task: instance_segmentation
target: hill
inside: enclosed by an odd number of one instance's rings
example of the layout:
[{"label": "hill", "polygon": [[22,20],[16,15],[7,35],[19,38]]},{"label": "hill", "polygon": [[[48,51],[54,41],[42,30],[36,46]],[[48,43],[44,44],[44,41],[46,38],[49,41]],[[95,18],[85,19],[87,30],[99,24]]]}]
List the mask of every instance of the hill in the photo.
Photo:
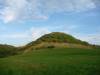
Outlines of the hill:
[{"label": "hill", "polygon": [[[53,32],[49,34],[47,34],[45,35],[36,40],[35,43],[48,42],[52,42],[56,43],[54,42],[61,43],[69,43],[82,44],[87,45],[88,43],[84,41],[79,40],[68,34],[67,34],[60,32]],[[34,43],[34,42],[33,41],[33,43]],[[31,43],[30,42],[30,44],[31,44]]]},{"label": "hill", "polygon": [[6,57],[11,55],[15,55],[17,52],[17,48],[13,46],[9,45],[4,45],[0,44],[0,59],[2,57]]},{"label": "hill", "polygon": [[24,47],[23,49],[30,49],[28,48],[32,49],[36,48],[34,49],[43,48],[48,48],[61,47],[66,47],[71,48],[69,47],[74,48],[74,47],[81,48],[90,48],[90,44],[88,42],[82,41],[78,39],[77,39],[74,37],[68,34],[60,32],[54,32],[44,35],[35,41],[33,41],[25,46]]}]

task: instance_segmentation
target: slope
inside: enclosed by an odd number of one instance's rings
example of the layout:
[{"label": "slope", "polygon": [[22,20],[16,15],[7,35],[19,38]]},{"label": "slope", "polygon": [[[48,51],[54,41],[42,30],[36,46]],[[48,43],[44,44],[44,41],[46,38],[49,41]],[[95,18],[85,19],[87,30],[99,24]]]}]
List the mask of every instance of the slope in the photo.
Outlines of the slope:
[{"label": "slope", "polygon": [[38,49],[45,48],[52,48],[59,47],[57,48],[62,47],[75,48],[90,48],[91,47],[90,44],[84,41],[79,40],[72,36],[68,34],[66,34],[62,32],[54,32],[44,35],[35,41],[33,41],[25,46],[24,47],[23,49],[35,49],[33,48],[37,49],[40,48]]}]

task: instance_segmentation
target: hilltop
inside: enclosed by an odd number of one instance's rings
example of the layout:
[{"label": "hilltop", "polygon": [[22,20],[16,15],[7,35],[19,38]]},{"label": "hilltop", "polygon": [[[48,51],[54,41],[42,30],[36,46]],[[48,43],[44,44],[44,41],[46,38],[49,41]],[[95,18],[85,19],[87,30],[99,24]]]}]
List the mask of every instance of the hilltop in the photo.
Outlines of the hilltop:
[{"label": "hilltop", "polygon": [[84,41],[79,40],[72,36],[68,34],[61,32],[54,32],[44,35],[35,41],[35,42],[39,43],[44,42],[52,42],[56,43],[54,42],[61,43],[70,43],[83,44],[89,44],[86,42],[82,42]]}]

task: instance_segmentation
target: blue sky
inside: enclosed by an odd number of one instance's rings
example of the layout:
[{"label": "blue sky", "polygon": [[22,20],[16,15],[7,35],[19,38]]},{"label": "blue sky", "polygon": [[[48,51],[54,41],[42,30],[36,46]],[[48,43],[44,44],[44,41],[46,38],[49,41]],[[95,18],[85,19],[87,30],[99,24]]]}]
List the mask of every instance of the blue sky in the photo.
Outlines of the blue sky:
[{"label": "blue sky", "polygon": [[77,38],[88,42],[93,44],[97,44],[100,45],[100,0],[0,0],[0,43],[3,44],[8,44],[18,46],[27,44],[28,42],[36,40],[36,39],[45,34],[52,32],[64,32],[72,35]]}]

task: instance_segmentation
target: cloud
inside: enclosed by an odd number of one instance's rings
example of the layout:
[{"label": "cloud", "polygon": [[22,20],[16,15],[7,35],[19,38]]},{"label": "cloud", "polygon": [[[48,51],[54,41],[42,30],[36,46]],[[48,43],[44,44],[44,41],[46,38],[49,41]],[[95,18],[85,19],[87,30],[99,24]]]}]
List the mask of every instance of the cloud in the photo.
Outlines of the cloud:
[{"label": "cloud", "polygon": [[15,39],[24,39],[33,38],[33,40],[35,40],[45,34],[50,33],[49,29],[45,28],[39,28],[33,27],[31,28],[27,31],[22,32],[18,33],[15,33],[11,34],[13,33],[7,34],[2,34],[0,37],[1,38]]},{"label": "cloud", "polygon": [[33,40],[35,40],[42,36],[42,35],[50,33],[50,30],[47,28],[36,28],[32,27],[30,30],[32,35]]},{"label": "cloud", "polygon": [[42,19],[43,20],[48,19],[48,16],[50,16],[50,14],[62,12],[80,12],[85,11],[96,8],[97,5],[99,5],[100,1],[96,0],[58,0],[60,1],[56,0],[0,0],[0,16],[3,18],[1,18],[5,23],[17,20],[30,19],[32,20],[37,19],[37,20],[40,19],[38,20]]},{"label": "cloud", "polygon": [[[1,43],[4,43],[5,42],[7,43],[8,42],[8,44],[11,44],[16,46],[23,45],[27,44],[28,42],[34,41],[39,38],[43,35],[47,34],[47,33],[50,33],[50,30],[48,28],[41,28],[41,27],[40,28],[32,27],[26,31],[28,31],[20,32],[20,33],[17,33],[15,32],[15,33],[13,32],[13,33],[9,33],[9,34],[2,34],[0,35],[0,39],[3,39],[1,40]],[[11,42],[12,41],[12,42]],[[9,43],[10,42],[10,43]]]},{"label": "cloud", "polygon": [[24,39],[22,38],[26,39],[30,37],[29,36],[27,33],[15,33],[13,34],[5,34],[1,35],[0,39],[1,38],[12,39]]},{"label": "cloud", "polygon": [[14,12],[8,9],[6,9],[2,14],[2,18],[5,23],[7,23],[16,19],[16,16]]},{"label": "cloud", "polygon": [[53,12],[51,11],[56,12],[71,12],[71,11],[75,12],[84,11],[95,8],[96,7],[95,3],[91,0],[58,0],[60,1],[56,0],[46,0],[44,3],[46,10],[48,10],[50,13],[50,11]]},{"label": "cloud", "polygon": [[77,32],[75,31],[78,30],[81,26],[80,25],[70,24],[64,24],[62,25],[57,25],[56,27],[56,24],[53,28],[49,26],[48,28],[52,30],[53,31],[57,31],[64,32],[68,34],[72,34],[72,35]]},{"label": "cloud", "polygon": [[100,34],[96,33],[97,34],[92,34],[82,35],[78,35],[77,38],[82,39],[80,40],[86,41],[92,44],[95,44],[100,45]]}]

